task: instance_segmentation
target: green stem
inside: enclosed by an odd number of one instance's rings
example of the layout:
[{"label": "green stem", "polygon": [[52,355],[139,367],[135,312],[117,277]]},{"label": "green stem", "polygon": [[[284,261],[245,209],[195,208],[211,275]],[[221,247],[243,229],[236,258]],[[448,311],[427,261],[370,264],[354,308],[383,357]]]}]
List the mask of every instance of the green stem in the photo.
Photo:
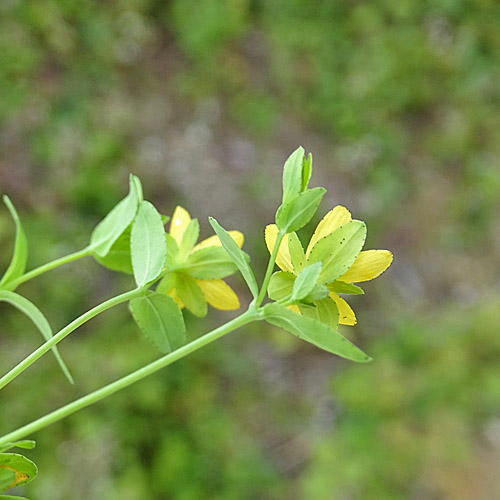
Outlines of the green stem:
[{"label": "green stem", "polygon": [[265,297],[267,289],[274,267],[279,248],[285,234],[279,231],[275,242],[273,250],[270,257],[263,282],[258,296],[255,305],[258,309]]},{"label": "green stem", "polygon": [[43,344],[0,379],[0,389],[4,387],[15,378],[68,335],[82,325],[99,314],[114,306],[130,300],[135,297],[140,295],[144,292],[141,287],[114,297],[102,303],[83,314],[77,318]]},{"label": "green stem", "polygon": [[8,282],[9,288],[15,289],[21,284],[27,281],[53,269],[60,266],[87,256],[91,254],[90,249],[89,251],[88,247],[81,250],[65,256],[43,265],[28,272],[22,275],[16,279],[12,281]]},{"label": "green stem", "polygon": [[254,309],[249,310],[225,324],[171,353],[166,355],[136,371],[57,410],[0,438],[0,447],[6,444],[23,438],[84,408],[101,400],[114,393],[135,383],[212,342],[232,331],[259,318],[259,312]]}]

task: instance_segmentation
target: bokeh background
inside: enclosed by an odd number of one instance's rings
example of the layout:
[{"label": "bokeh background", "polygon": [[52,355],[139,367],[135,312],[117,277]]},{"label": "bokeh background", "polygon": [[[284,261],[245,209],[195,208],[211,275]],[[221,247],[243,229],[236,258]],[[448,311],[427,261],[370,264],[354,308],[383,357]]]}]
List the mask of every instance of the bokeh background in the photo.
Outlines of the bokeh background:
[{"label": "bokeh background", "polygon": [[[500,497],[500,4],[494,0],[319,0],[112,0],[1,0],[0,5],[0,192],[8,193],[19,210],[29,236],[31,268],[85,246],[94,224],[126,193],[129,171],[141,177],[147,197],[165,214],[180,203],[201,220],[203,236],[209,236],[208,215],[246,233],[246,246],[261,277],[267,256],[262,232],[279,202],[283,160],[301,143],[315,158],[312,184],[329,188],[318,217],[340,202],[369,224],[367,248],[389,248],[396,254],[392,268],[352,301],[360,323],[342,330],[376,359],[369,365],[356,365],[329,355],[269,326],[247,327],[139,384],[34,435],[39,447],[27,454],[41,467],[39,479],[18,492],[37,500],[256,500],[390,500],[417,499],[489,500]],[[50,355],[1,392],[0,433],[6,432],[129,372],[158,356],[153,347],[143,340],[123,305],[90,322],[60,345],[78,383],[74,388],[67,385]],[[39,304],[56,330],[93,305],[132,285],[130,277],[110,273],[89,259],[64,267],[24,285],[18,290]],[[29,322],[3,305],[0,310],[0,368],[5,371],[41,343]],[[14,229],[6,210],[0,210],[1,266],[9,264]],[[186,316],[192,339],[231,316],[212,311],[205,321]],[[249,296],[239,277],[231,280],[245,303]],[[304,242],[315,224],[302,232]]]}]

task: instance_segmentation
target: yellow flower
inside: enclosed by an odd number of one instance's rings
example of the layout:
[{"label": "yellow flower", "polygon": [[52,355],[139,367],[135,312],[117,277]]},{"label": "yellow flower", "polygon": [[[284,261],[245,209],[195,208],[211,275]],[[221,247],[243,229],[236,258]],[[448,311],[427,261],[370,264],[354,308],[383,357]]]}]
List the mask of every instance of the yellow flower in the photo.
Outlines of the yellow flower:
[{"label": "yellow flower", "polygon": [[[349,269],[332,283],[328,283],[329,297],[335,301],[339,312],[339,323],[345,325],[356,325],[356,317],[354,312],[347,302],[336,292],[346,290],[344,293],[364,293],[358,288],[351,284],[372,280],[385,271],[390,265],[393,259],[392,253],[387,250],[368,250],[360,252]],[[350,212],[344,207],[339,205],[334,208],[320,221],[313,234],[305,252],[305,259],[306,263],[313,248],[318,241],[332,233],[341,226],[352,220]],[[281,270],[296,275],[300,270],[293,267],[289,246],[289,240],[286,236],[279,247],[276,263]],[[275,224],[271,224],[266,227],[265,238],[268,251],[272,252],[279,230]],[[300,314],[302,312],[297,305],[291,305],[289,308]],[[348,292],[349,288],[355,292]]]},{"label": "yellow flower", "polygon": [[[185,307],[198,316],[205,316],[207,307],[207,303],[220,310],[231,310],[240,308],[240,303],[236,294],[232,289],[222,278],[234,273],[236,268],[223,248],[217,234],[196,244],[199,233],[199,227],[197,219],[192,219],[189,213],[181,206],[177,206],[173,214],[170,224],[169,232],[166,236],[167,244],[167,258],[166,269],[167,273],[158,286],[158,291],[167,293],[175,299],[181,308]],[[241,249],[245,236],[239,231],[228,231],[231,236]]]}]

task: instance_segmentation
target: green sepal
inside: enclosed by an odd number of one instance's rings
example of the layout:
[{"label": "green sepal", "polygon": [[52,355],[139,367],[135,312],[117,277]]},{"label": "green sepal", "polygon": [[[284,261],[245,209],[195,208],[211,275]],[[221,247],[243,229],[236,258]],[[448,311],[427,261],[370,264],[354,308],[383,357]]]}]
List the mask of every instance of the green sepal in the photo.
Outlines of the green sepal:
[{"label": "green sepal", "polygon": [[137,324],[145,335],[162,353],[167,354],[181,347],[186,342],[186,330],[182,313],[176,301],[171,297],[165,294],[148,291],[144,296],[136,298],[130,301],[130,310]]},{"label": "green sepal", "polygon": [[89,249],[96,255],[100,257],[105,257],[116,241],[132,222],[137,212],[139,205],[142,201],[142,190],[139,179],[131,174],[129,184],[130,187],[128,195],[115,206],[96,227],[91,234]]},{"label": "green sepal", "polygon": [[319,320],[295,313],[279,303],[275,302],[265,305],[263,309],[265,320],[274,325],[281,327],[300,338],[313,344],[322,349],[350,360],[358,362],[368,362],[372,359],[334,329]]},{"label": "green sepal", "polygon": [[303,164],[305,152],[303,147],[300,146],[291,154],[285,162],[283,170],[283,195],[282,199],[284,204],[291,198],[300,193],[303,184],[302,177]]},{"label": "green sepal", "polygon": [[133,270],[131,256],[131,235],[132,225],[131,223],[112,245],[107,254],[103,257],[96,255],[94,257],[100,264],[110,269],[128,274],[133,274]]},{"label": "green sepal", "polygon": [[327,284],[329,290],[336,293],[347,294],[357,295],[364,294],[364,290],[358,286],[353,284],[337,280]]},{"label": "green sepal", "polygon": [[181,270],[193,277],[199,279],[215,279],[224,278],[234,273],[238,269],[224,248],[220,246],[210,246],[198,250],[190,254],[182,266]]},{"label": "green sepal", "polygon": [[319,278],[319,282],[324,284],[332,282],[345,273],[351,266],[361,250],[365,242],[366,236],[366,226],[363,221],[352,220],[341,226],[331,233],[317,241],[309,254],[308,263],[313,263],[319,261],[323,263],[322,271]]},{"label": "green sepal", "polygon": [[308,295],[302,299],[303,302],[308,303],[313,303],[315,302],[323,299],[329,295],[329,289],[324,285],[320,284],[316,284]]},{"label": "green sepal", "polygon": [[303,299],[310,294],[316,285],[319,276],[321,271],[322,266],[321,262],[317,262],[304,268],[298,275],[293,285],[293,289],[291,299],[293,301],[299,301]]},{"label": "green sepal", "polygon": [[[30,482],[36,477],[38,470],[36,466],[32,461],[21,455],[13,453],[2,453],[0,456],[0,470],[7,467],[16,471],[20,474],[25,475],[25,479],[16,482],[15,486],[19,486]],[[0,488],[0,492],[10,489],[11,485],[5,486]]]},{"label": "green sepal", "polygon": [[[53,335],[52,329],[48,321],[41,311],[30,301],[24,297],[14,292],[6,290],[0,290],[0,301],[7,302],[16,308],[31,320],[38,329],[46,341],[50,339]],[[72,375],[64,362],[56,345],[51,349],[62,371],[70,383],[74,383]]]},{"label": "green sepal", "polygon": [[16,225],[16,233],[13,254],[9,265],[0,282],[0,288],[11,290],[15,289],[9,286],[9,282],[14,280],[21,276],[24,273],[26,266],[28,254],[28,245],[26,235],[16,210],[8,196],[4,195],[3,200],[9,211]]},{"label": "green sepal", "polygon": [[337,329],[339,322],[339,313],[338,308],[334,300],[329,297],[326,297],[315,302],[313,306],[303,305],[299,305],[302,314],[316,319],[328,325],[335,330]]},{"label": "green sepal", "polygon": [[190,312],[199,317],[204,317],[207,313],[207,302],[201,289],[193,278],[184,273],[176,273],[176,284],[175,286],[178,297]]},{"label": "green sepal", "polygon": [[291,296],[293,290],[294,284],[296,277],[293,273],[282,271],[278,271],[271,276],[269,283],[267,292],[269,297],[273,300],[280,300],[285,298]]},{"label": "green sepal", "polygon": [[183,234],[179,248],[179,253],[182,258],[190,253],[197,241],[199,236],[200,229],[198,219],[194,218],[190,220],[190,221]]},{"label": "green sepal", "polygon": [[165,242],[166,250],[165,265],[166,271],[176,266],[179,258],[179,248],[176,240],[169,234],[165,232]]},{"label": "green sepal", "polygon": [[209,216],[209,222],[220,240],[222,245],[241,273],[254,298],[258,297],[258,286],[253,272],[248,262],[248,256],[241,250],[233,239],[223,227],[213,218]]},{"label": "green sepal", "polygon": [[318,187],[303,192],[291,198],[279,207],[276,213],[276,223],[279,229],[284,233],[290,233],[299,230],[309,222],[316,212],[322,198],[326,192],[326,188]]},{"label": "green sepal", "polygon": [[149,201],[142,201],[140,205],[132,227],[131,238],[131,256],[134,275],[137,286],[140,287],[145,285],[158,277],[164,267],[166,256],[165,233],[161,218],[155,207]]},{"label": "green sepal", "polygon": [[15,471],[9,469],[1,468],[0,469],[0,491],[4,491],[8,490],[15,481],[16,479],[16,475]]},{"label": "green sepal", "polygon": [[0,453],[1,453],[15,447],[23,449],[31,449],[35,448],[36,444],[36,441],[32,440],[21,440],[15,442],[7,443],[6,445],[0,446]]},{"label": "green sepal", "polygon": [[299,238],[295,232],[293,232],[288,235],[288,247],[293,268],[296,274],[299,274],[305,266],[305,253]]},{"label": "green sepal", "polygon": [[159,293],[164,293],[166,294],[175,287],[176,277],[175,273],[173,272],[167,272],[159,282],[155,290]]}]

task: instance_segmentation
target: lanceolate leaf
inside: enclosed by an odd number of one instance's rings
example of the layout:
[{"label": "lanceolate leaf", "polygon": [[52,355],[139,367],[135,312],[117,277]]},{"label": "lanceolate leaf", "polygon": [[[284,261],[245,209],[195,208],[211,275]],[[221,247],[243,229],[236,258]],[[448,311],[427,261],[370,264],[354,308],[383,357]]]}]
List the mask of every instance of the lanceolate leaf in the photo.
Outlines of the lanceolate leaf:
[{"label": "lanceolate leaf", "polygon": [[312,155],[310,152],[307,158],[308,159],[303,158],[302,180],[302,187],[301,191],[305,191],[307,189],[312,173]]},{"label": "lanceolate leaf", "polygon": [[26,267],[28,252],[28,248],[26,236],[18,215],[13,205],[7,196],[3,196],[3,200],[9,211],[16,225],[16,233],[15,244],[12,258],[9,266],[4,275],[0,281],[0,288],[9,289],[8,283],[22,275],[24,272]]},{"label": "lanceolate leaf", "polygon": [[297,231],[308,223],[314,215],[326,190],[320,186],[303,192],[289,199],[287,202],[280,206],[276,214],[276,223],[279,229],[286,233]]},{"label": "lanceolate leaf", "polygon": [[248,286],[253,296],[256,298],[258,294],[258,288],[254,274],[248,263],[246,254],[241,250],[233,239],[223,227],[213,218],[209,216],[209,221],[217,235],[218,235],[222,245],[240,271]]},{"label": "lanceolate leaf", "polygon": [[308,266],[301,271],[294,283],[293,287],[292,300],[299,301],[306,297],[313,289],[317,282],[322,266],[321,262],[317,262],[313,264]]},{"label": "lanceolate leaf", "polygon": [[[0,290],[0,301],[6,302],[15,307],[29,318],[39,330],[45,339],[48,340],[52,337],[53,333],[51,328],[47,320],[40,310],[31,302],[17,293],[5,290]],[[69,381],[69,382],[73,384],[73,379],[67,367],[62,359],[56,346],[52,347],[52,351],[63,372]]]},{"label": "lanceolate leaf", "polygon": [[0,453],[15,447],[25,449],[31,449],[35,448],[36,444],[36,442],[32,440],[22,440],[20,441],[12,442],[0,447]]},{"label": "lanceolate leaf", "polygon": [[0,471],[4,469],[13,470],[15,473],[14,483],[0,488],[0,493],[12,487],[28,483],[36,477],[38,470],[34,463],[22,455],[11,453],[0,454]]},{"label": "lanceolate leaf", "polygon": [[291,198],[300,193],[302,185],[302,173],[304,156],[305,152],[303,147],[299,147],[291,154],[284,164],[283,175],[283,204]]},{"label": "lanceolate leaf", "polygon": [[108,252],[104,257],[95,256],[96,260],[102,265],[110,269],[128,274],[133,274],[133,271],[131,257],[131,247],[130,243],[132,224],[130,224],[114,243]]},{"label": "lanceolate leaf", "polygon": [[142,201],[140,205],[132,227],[131,240],[131,251],[132,265],[136,282],[139,287],[144,285],[158,277],[164,266],[166,254],[165,233],[162,221],[160,215],[152,204],[147,201]]},{"label": "lanceolate leaf", "polygon": [[364,353],[352,343],[329,326],[318,320],[298,314],[277,303],[269,303],[264,308],[265,319],[270,323],[285,329],[296,336],[313,344],[327,351],[348,359],[359,362],[368,362],[372,359]]},{"label": "lanceolate leaf", "polygon": [[161,352],[166,354],[180,347],[185,343],[186,337],[186,332],[181,310],[174,299],[168,295],[152,292],[147,292],[144,296],[131,300],[130,307],[133,317],[145,335]]},{"label": "lanceolate leaf", "polygon": [[130,176],[130,187],[129,194],[112,209],[106,216],[96,227],[92,233],[89,247],[98,257],[104,257],[108,253],[115,242],[132,222],[136,214],[139,204],[142,200],[142,190],[139,179],[134,176]]},{"label": "lanceolate leaf", "polygon": [[364,223],[355,219],[343,225],[330,234],[322,238],[316,243],[312,249],[308,259],[308,263],[312,263],[321,261],[323,265],[319,280],[320,283],[329,283],[335,280],[347,271],[352,264],[363,247],[366,237],[366,227]]},{"label": "lanceolate leaf", "polygon": [[198,279],[215,279],[227,277],[235,272],[237,268],[236,265],[230,257],[227,251],[222,246],[213,246],[200,249],[190,254],[182,268],[182,270],[191,276]]}]

